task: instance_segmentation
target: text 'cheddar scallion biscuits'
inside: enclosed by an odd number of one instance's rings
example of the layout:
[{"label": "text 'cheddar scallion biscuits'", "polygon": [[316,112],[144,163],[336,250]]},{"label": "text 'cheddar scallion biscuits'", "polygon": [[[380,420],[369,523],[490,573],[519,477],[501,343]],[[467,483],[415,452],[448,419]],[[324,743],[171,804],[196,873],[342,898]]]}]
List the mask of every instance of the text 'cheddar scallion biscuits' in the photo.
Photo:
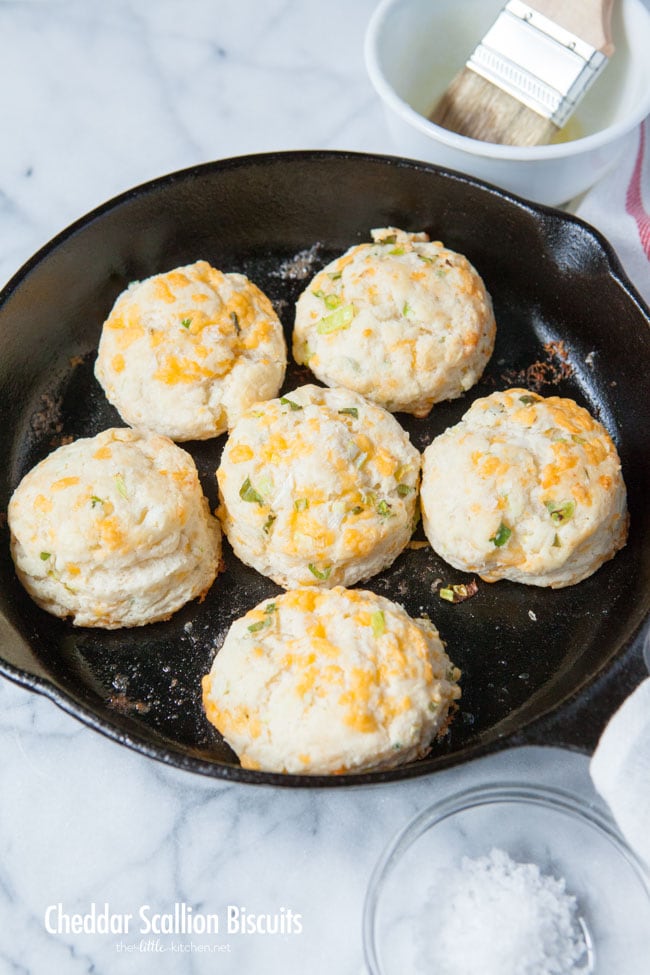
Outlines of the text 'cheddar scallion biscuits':
[{"label": "text 'cheddar scallion biscuits'", "polygon": [[286,365],[286,347],[281,324],[268,298],[242,274],[220,272],[204,261],[199,262],[134,283],[119,296],[102,330],[95,373],[108,398],[128,424],[165,435],[177,441],[212,438],[224,432],[251,403],[275,396],[283,381]]},{"label": "text 'cheddar scallion biscuits'", "polygon": [[409,541],[417,508],[421,456],[393,415],[351,391],[308,385],[250,409],[233,428],[224,449],[217,474],[222,504],[219,512],[225,532],[238,558],[284,587],[349,585],[374,575],[392,563]]},{"label": "text 'cheddar scallion biscuits'", "polygon": [[421,498],[424,530],[434,550],[454,567],[477,573],[488,582],[504,579],[557,589],[582,581],[609,559],[626,543],[628,522],[625,485],[616,448],[605,428],[573,400],[556,396],[546,398],[517,387],[476,400],[460,422],[435,439],[424,452]]},{"label": "text 'cheddar scallion biscuits'", "polygon": [[452,665],[434,625],[428,620],[410,618],[400,606],[374,593],[337,587],[331,590],[297,589],[265,601],[233,623],[208,675],[203,678],[203,700],[207,716],[238,755],[244,768],[293,773],[330,774],[394,767],[422,756],[448,722],[450,705],[460,696],[458,669]]},{"label": "text 'cheddar scallion biscuits'", "polygon": [[55,616],[70,617],[76,625],[110,628],[140,625],[167,618],[191,599],[208,592],[220,565],[221,534],[218,522],[212,517],[200,486],[196,468],[190,455],[167,438],[130,429],[109,429],[92,438],[84,438],[58,448],[24,477],[11,498],[8,512],[12,553],[19,578],[37,604]]},{"label": "text 'cheddar scallion biscuits'", "polygon": [[351,388],[392,412],[402,411],[425,417],[434,403],[458,397],[478,381],[493,351],[496,330],[491,300],[478,273],[465,257],[446,248],[439,242],[429,242],[427,235],[388,228],[371,232],[374,242],[357,245],[320,271],[297,301],[293,348],[294,357],[327,385]]}]

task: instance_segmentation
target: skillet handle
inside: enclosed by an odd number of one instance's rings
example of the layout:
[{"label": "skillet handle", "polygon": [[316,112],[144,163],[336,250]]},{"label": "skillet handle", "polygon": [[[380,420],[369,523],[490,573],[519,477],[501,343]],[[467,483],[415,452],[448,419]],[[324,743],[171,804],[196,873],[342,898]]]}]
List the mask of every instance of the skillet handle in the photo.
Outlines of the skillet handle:
[{"label": "skillet handle", "polygon": [[535,745],[560,747],[589,754],[593,753],[608,722],[624,701],[648,675],[650,660],[646,666],[643,651],[645,638],[650,637],[650,625],[646,624],[640,630],[625,651],[587,688],[577,693],[556,710],[542,717],[512,737],[508,744],[517,745]]}]

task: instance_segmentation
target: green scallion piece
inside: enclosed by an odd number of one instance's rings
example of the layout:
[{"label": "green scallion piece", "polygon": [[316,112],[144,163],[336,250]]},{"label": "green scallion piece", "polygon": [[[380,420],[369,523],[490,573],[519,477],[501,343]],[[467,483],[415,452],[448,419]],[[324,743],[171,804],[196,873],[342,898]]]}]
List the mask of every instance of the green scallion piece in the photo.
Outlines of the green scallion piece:
[{"label": "green scallion piece", "polygon": [[383,611],[379,610],[371,613],[371,624],[374,637],[380,637],[385,631],[385,617]]},{"label": "green scallion piece", "polygon": [[267,518],[263,526],[264,533],[268,534],[271,528],[277,517],[275,514],[271,513]]},{"label": "green scallion piece", "polygon": [[497,531],[489,540],[497,547],[502,547],[507,543],[510,538],[512,533],[511,529],[502,522]]},{"label": "green scallion piece", "polygon": [[478,586],[475,580],[473,580],[467,584],[455,584],[442,587],[437,591],[440,598],[454,604],[462,602],[474,596],[478,591]]},{"label": "green scallion piece", "polygon": [[97,496],[91,496],[90,500],[93,508],[98,504],[104,504],[104,499],[102,499]]},{"label": "green scallion piece", "polygon": [[249,477],[247,477],[240,487],[239,495],[242,500],[253,503],[264,504],[264,501],[262,497],[252,486]]},{"label": "green scallion piece", "polygon": [[521,402],[525,405],[531,405],[537,401],[534,396],[528,395],[524,395],[519,397],[520,402]]},{"label": "green scallion piece", "polygon": [[183,318],[180,323],[183,328],[187,329],[190,327],[192,319],[190,318]]},{"label": "green scallion piece", "polygon": [[561,525],[568,521],[573,515],[575,511],[575,503],[572,499],[564,502],[546,501],[546,507],[554,524]]},{"label": "green scallion piece", "polygon": [[280,405],[286,405],[290,406],[291,411],[298,411],[303,409],[302,405],[296,403],[288,398],[284,396],[280,398]]},{"label": "green scallion piece", "polygon": [[253,633],[258,632],[271,624],[270,618],[266,618],[268,619],[261,620],[248,626],[249,632]]},{"label": "green scallion piece", "polygon": [[353,407],[343,408],[338,411],[339,414],[349,415],[357,419],[358,419],[358,409]]},{"label": "green scallion piece", "polygon": [[320,334],[329,334],[349,328],[352,321],[357,311],[351,303],[338,308],[320,320],[317,326],[317,332]]},{"label": "green scallion piece", "polygon": [[125,482],[123,476],[120,474],[116,474],[114,478],[117,491],[125,500],[128,496]]},{"label": "green scallion piece", "polygon": [[410,494],[414,489],[410,486],[404,483],[399,483],[397,486],[397,492],[400,497],[404,497]]},{"label": "green scallion piece", "polygon": [[323,569],[319,569],[316,565],[310,563],[308,566],[309,570],[315,577],[321,581],[326,581],[329,577],[331,573],[331,566],[324,567]]},{"label": "green scallion piece", "polygon": [[294,509],[298,512],[306,510],[309,506],[309,500],[306,496],[298,499],[294,503]]},{"label": "green scallion piece", "polygon": [[47,561],[51,556],[51,552],[41,551],[40,554],[40,559],[43,561]]},{"label": "green scallion piece", "polygon": [[326,293],[321,289],[311,291],[315,297],[321,299],[329,310],[333,310],[339,307],[341,303],[341,298],[337,295],[333,293]]},{"label": "green scallion piece", "polygon": [[391,514],[391,506],[386,500],[382,499],[377,503],[376,508],[377,511],[381,517],[389,517]]}]

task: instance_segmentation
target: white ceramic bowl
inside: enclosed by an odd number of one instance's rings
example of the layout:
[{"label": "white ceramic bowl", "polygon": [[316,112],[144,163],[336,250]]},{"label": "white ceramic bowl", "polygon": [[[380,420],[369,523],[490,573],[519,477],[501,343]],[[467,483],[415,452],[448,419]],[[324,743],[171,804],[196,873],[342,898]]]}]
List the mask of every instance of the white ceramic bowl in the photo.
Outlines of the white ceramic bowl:
[{"label": "white ceramic bowl", "polygon": [[[504,850],[515,863],[535,863],[543,875],[565,880],[567,893],[577,899],[576,918],[588,950],[578,969],[586,975],[639,975],[647,971],[650,954],[650,878],[609,817],[562,790],[513,783],[473,787],[445,798],[419,814],[388,847],[373,872],[365,902],[363,928],[365,958],[370,975],[418,975],[433,970],[429,952],[439,936],[437,902],[444,897],[451,870],[458,868],[464,855],[472,859],[489,855],[492,849]],[[500,928],[494,936],[507,939],[508,931]],[[474,969],[466,975],[478,975]]]},{"label": "white ceramic bowl", "polygon": [[365,44],[366,67],[372,83],[383,102],[391,135],[400,155],[425,160],[482,179],[534,201],[551,205],[563,205],[590,187],[617,163],[625,151],[634,151],[637,124],[650,112],[650,12],[641,0],[622,0],[616,3],[612,23],[616,52],[567,125],[566,136],[578,136],[566,141],[546,146],[516,147],[486,143],[460,136],[430,122],[426,116],[498,15],[504,0],[382,0],[369,23]]}]

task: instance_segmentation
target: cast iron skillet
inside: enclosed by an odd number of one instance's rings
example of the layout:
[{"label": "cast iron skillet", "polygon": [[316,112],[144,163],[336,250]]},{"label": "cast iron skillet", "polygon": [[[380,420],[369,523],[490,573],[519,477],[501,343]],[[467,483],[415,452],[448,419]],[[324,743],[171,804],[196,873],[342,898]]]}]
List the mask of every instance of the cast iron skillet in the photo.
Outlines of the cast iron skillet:
[{"label": "cast iron skillet", "polygon": [[[399,416],[420,450],[464,413],[473,398],[515,384],[575,398],[603,421],[617,442],[629,491],[631,530],[629,545],[590,579],[557,592],[508,583],[480,584],[477,596],[456,606],[443,602],[435,592],[439,580],[452,584],[468,579],[439,560],[429,548],[410,549],[366,586],[402,603],[411,614],[428,613],[438,625],[453,660],[463,669],[463,700],[449,733],[424,759],[390,772],[306,777],[246,771],[205,720],[200,703],[200,683],[232,619],[279,589],[271,582],[239,563],[226,545],[226,568],[202,604],[192,603],[166,622],[132,630],[106,632],[75,628],[38,610],[16,581],[4,525],[1,550],[0,672],[47,697],[97,730],[153,758],[203,774],[245,782],[308,786],[363,784],[428,773],[506,746],[540,742],[591,751],[608,717],[645,674],[636,637],[650,606],[650,456],[647,432],[650,426],[650,318],[607,244],[588,226],[559,212],[532,205],[460,175],[398,158],[316,151],[259,155],[212,163],[157,179],[110,201],[63,232],[21,270],[0,295],[0,400],[3,409],[1,511],[24,473],[66,437],[88,436],[121,422],[94,379],[92,369],[101,325],[117,295],[130,281],[203,258],[225,271],[242,270],[270,295],[290,335],[293,303],[313,272],[354,243],[368,239],[369,228],[391,225],[422,231],[467,255],[481,273],[494,300],[498,331],[496,349],[483,381],[463,399],[435,407],[428,420]],[[207,496],[216,505],[214,472],[224,441],[185,444],[197,461]],[[307,371],[291,367],[283,391],[310,380]]]}]

